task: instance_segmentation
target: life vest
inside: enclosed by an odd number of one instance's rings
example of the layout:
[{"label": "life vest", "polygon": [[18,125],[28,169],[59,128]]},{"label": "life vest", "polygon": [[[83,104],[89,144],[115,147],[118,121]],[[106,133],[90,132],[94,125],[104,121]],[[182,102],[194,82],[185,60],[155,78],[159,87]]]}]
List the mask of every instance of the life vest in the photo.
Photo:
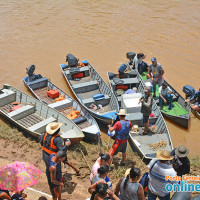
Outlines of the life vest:
[{"label": "life vest", "polygon": [[65,98],[65,95],[64,95],[60,95],[59,97],[55,99],[55,102],[61,101],[67,98]]},{"label": "life vest", "polygon": [[117,85],[116,88],[117,90],[120,89],[124,90],[128,90],[128,85]]},{"label": "life vest", "polygon": [[116,139],[121,140],[128,139],[129,137],[130,124],[129,121],[120,121],[121,127],[120,131],[115,130]]},{"label": "life vest", "polygon": [[54,139],[59,136],[61,135],[57,134],[51,137],[50,142],[50,144],[46,144],[48,143],[46,142],[45,141],[48,134],[47,131],[43,139],[43,143],[42,148],[46,153],[50,154],[55,153],[56,155],[58,151],[56,146],[54,144]]},{"label": "life vest", "polygon": [[72,120],[73,119],[78,118],[80,116],[80,112],[76,110],[72,110],[74,111],[71,111],[69,115],[67,115],[68,118]]}]

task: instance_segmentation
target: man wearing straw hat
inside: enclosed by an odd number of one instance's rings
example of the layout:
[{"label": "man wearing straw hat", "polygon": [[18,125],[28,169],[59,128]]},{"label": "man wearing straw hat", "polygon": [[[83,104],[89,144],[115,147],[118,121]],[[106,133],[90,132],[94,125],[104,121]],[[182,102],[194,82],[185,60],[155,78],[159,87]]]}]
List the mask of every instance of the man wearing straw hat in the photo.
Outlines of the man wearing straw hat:
[{"label": "man wearing straw hat", "polygon": [[[67,151],[67,147],[70,146],[71,142],[69,141],[64,142],[60,135],[59,136],[60,128],[63,124],[61,123],[56,122],[52,122],[46,126],[46,132],[41,138],[40,142],[42,146],[43,151],[42,156],[44,161],[46,165],[46,170],[48,166],[48,160],[50,155],[54,153],[55,154],[57,154],[58,151],[62,151],[66,152]],[[79,173],[79,171],[71,162],[67,160],[67,156],[66,154],[66,158],[63,162],[73,168],[76,172],[77,175]],[[58,163],[57,170],[57,171],[60,170],[61,172],[61,163]]]},{"label": "man wearing straw hat", "polygon": [[127,141],[129,137],[129,131],[131,130],[132,126],[130,121],[125,120],[125,116],[127,115],[125,109],[120,109],[119,113],[117,113],[115,114],[119,116],[120,121],[117,121],[112,128],[109,124],[108,127],[109,131],[111,132],[115,130],[115,141],[113,145],[109,151],[110,152],[108,152],[111,157],[111,161],[112,160],[112,156],[117,154],[118,152],[122,152],[122,158],[121,165],[123,166],[125,165],[126,155]]},{"label": "man wearing straw hat", "polygon": [[[167,150],[158,150],[156,154],[156,158],[152,160],[151,161],[148,166],[149,170],[149,177],[148,192],[147,190],[148,196],[148,200],[156,200],[157,196],[160,200],[170,200],[170,191],[169,193],[166,189],[166,186],[169,182],[170,181],[166,181],[165,177],[168,176],[176,176],[176,172],[175,171],[169,163],[173,158],[173,156],[170,156],[170,152]],[[169,183],[178,183],[177,181],[173,181]]]}]

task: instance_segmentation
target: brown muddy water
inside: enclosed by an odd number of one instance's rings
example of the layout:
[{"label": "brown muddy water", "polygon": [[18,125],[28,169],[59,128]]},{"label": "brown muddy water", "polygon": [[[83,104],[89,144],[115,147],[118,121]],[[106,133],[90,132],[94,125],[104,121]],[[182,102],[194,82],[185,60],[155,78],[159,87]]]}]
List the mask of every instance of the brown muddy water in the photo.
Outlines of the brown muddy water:
[{"label": "brown muddy water", "polygon": [[[80,59],[88,59],[104,79],[108,83],[106,72],[111,71],[116,72],[118,68],[122,63],[127,61],[125,56],[127,51],[144,52],[147,56],[146,61],[149,65],[152,56],[157,57],[158,61],[163,65],[165,72],[165,79],[170,83],[182,94],[183,85],[189,84],[198,89],[200,85],[200,39],[199,35],[200,29],[200,1],[196,0],[170,0],[166,1],[150,0],[111,0],[107,1],[103,0],[60,0],[56,1],[52,0],[45,1],[39,0],[0,0],[0,84],[8,83],[30,94],[25,87],[22,81],[22,77],[26,76],[25,69],[31,64],[36,64],[36,73],[40,73],[44,76],[49,77],[51,81],[67,92],[72,95],[64,79],[58,64],[65,62],[65,57],[68,52],[72,53]],[[173,142],[174,147],[183,144],[187,146],[190,150],[191,154],[200,154],[200,150],[199,146],[200,142],[200,122],[192,113],[188,131],[179,127],[171,122],[166,120]]]}]

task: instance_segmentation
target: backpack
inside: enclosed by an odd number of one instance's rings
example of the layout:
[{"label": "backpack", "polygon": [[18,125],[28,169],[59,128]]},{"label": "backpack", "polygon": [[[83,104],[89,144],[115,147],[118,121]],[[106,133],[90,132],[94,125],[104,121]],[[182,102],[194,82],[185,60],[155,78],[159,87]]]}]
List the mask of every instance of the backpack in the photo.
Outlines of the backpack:
[{"label": "backpack", "polygon": [[139,182],[143,187],[143,189],[147,188],[149,180],[149,173],[150,172],[152,169],[155,164],[158,160],[156,161],[155,162],[152,166],[150,170],[149,171],[149,172],[148,172],[145,172]]}]

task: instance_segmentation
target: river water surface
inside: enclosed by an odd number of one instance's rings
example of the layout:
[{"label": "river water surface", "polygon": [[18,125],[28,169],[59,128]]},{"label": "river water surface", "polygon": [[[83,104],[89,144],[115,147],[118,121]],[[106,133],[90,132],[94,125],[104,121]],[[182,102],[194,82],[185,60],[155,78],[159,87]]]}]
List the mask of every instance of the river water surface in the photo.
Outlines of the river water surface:
[{"label": "river water surface", "polygon": [[[126,52],[133,51],[137,53],[144,52],[147,56],[145,61],[149,64],[152,56],[157,57],[158,61],[163,65],[165,72],[165,79],[171,83],[178,92],[182,93],[183,86],[187,84],[192,85],[197,90],[200,86],[200,39],[199,35],[200,29],[200,1],[196,0],[170,0],[166,1],[150,0],[95,0],[91,1],[87,0],[20,0],[0,0],[0,84],[8,83],[28,93],[22,81],[22,77],[25,76],[26,68],[31,64],[36,64],[36,73],[40,73],[44,76],[49,77],[53,83],[57,85],[62,89],[72,95],[64,79],[58,64],[65,62],[66,54],[70,52],[82,60],[87,58],[104,79],[108,83],[106,72],[111,71],[116,72],[118,68],[122,63],[127,61],[126,56]],[[190,126],[188,130],[183,129],[169,121],[166,120],[173,142],[174,147],[183,144],[187,146],[190,150],[191,154],[200,154],[200,121],[191,113]]]}]

